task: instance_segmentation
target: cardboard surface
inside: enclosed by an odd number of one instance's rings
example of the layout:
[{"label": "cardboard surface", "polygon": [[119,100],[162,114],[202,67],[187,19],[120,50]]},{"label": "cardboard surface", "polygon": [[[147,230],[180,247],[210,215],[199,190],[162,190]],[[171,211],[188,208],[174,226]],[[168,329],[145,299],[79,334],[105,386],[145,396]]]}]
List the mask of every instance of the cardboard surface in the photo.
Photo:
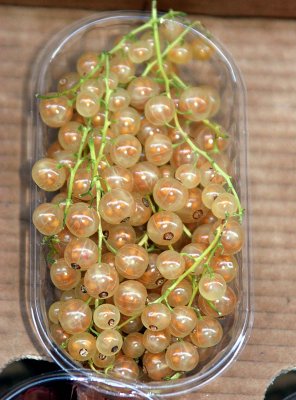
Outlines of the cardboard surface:
[{"label": "cardboard surface", "polygon": [[[232,53],[243,73],[248,90],[248,112],[250,141],[249,168],[250,188],[253,200],[253,256],[255,321],[249,342],[237,361],[216,380],[203,388],[198,395],[198,400],[263,400],[266,386],[281,370],[296,367],[296,293],[295,289],[296,275],[296,177],[295,173],[296,161],[296,74],[295,65],[296,21],[283,20],[202,18],[202,20],[213,33]],[[25,228],[28,223],[27,211],[24,207],[25,188],[29,180],[21,153],[24,124],[26,94],[23,90],[31,66],[38,50],[52,34],[74,20],[90,14],[88,11],[56,9],[28,8],[0,6],[0,231],[0,258],[1,262],[0,299],[0,369],[11,360],[26,356],[44,356],[34,335],[26,305],[27,287],[25,283]],[[183,396],[193,400],[197,394]]]}]

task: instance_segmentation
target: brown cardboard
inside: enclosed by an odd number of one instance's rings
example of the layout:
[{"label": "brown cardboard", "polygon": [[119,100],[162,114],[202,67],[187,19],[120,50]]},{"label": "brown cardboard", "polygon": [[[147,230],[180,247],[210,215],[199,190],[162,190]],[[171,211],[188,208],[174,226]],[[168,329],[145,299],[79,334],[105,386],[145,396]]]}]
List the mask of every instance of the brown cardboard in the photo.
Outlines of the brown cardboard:
[{"label": "brown cardboard", "polygon": [[[227,19],[206,17],[201,19],[213,33],[230,50],[242,71],[248,90],[248,113],[250,140],[249,175],[253,204],[253,227],[252,232],[254,248],[253,255],[255,321],[249,342],[237,361],[216,380],[203,388],[198,395],[198,400],[262,400],[268,383],[283,369],[296,367],[296,293],[295,289],[296,273],[296,205],[296,138],[296,68],[296,21],[273,19]],[[26,95],[23,91],[30,68],[38,50],[52,34],[74,20],[90,14],[90,11],[55,9],[29,8],[0,6],[0,227],[0,258],[1,262],[0,297],[0,370],[11,360],[26,356],[36,357],[44,354],[33,331],[26,303],[28,287],[25,277],[25,229],[28,225],[27,213],[24,207],[25,186],[29,183],[22,157],[21,150],[24,128],[23,117]],[[193,394],[183,397],[194,400],[197,396]]]},{"label": "brown cardboard", "polygon": [[[199,14],[223,16],[250,16],[279,17],[292,18],[296,16],[296,10],[294,0],[272,0],[267,3],[266,0],[222,0],[198,0],[174,0],[174,3],[170,0],[158,0],[158,10],[166,10],[170,8],[181,9],[185,12]],[[127,9],[144,10],[150,9],[150,1],[142,0],[115,0],[111,2],[108,0],[21,0],[0,0],[0,4],[27,6],[63,7],[68,8],[82,8],[100,11],[108,9],[117,10]]]}]

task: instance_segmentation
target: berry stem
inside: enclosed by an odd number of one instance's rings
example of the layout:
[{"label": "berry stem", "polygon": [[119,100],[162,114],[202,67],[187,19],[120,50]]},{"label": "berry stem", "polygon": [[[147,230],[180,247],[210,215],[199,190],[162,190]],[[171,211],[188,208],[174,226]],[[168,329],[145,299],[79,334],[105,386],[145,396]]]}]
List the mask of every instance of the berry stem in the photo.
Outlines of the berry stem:
[{"label": "berry stem", "polygon": [[64,214],[64,222],[69,208],[72,203],[72,196],[74,179],[77,171],[79,167],[85,159],[82,156],[82,154],[86,141],[89,131],[91,130],[90,121],[88,121],[87,126],[82,126],[82,132],[83,132],[81,141],[77,155],[77,159],[74,167],[70,168],[70,175],[68,183],[68,189],[66,202]]},{"label": "berry stem", "polygon": [[186,226],[187,225],[183,224],[183,230],[186,235],[190,238],[192,237],[192,233],[190,231]]},{"label": "berry stem", "polygon": [[[169,52],[171,50],[179,43],[192,28],[195,24],[196,26],[196,22],[194,22],[184,29],[182,33],[166,47],[166,49],[162,52],[161,57],[164,58]],[[157,66],[158,60],[156,59],[147,64],[147,65],[143,73],[142,72],[142,76],[147,76],[151,70],[156,64]],[[159,19],[157,19],[157,14],[156,17],[155,16],[154,21],[156,21],[157,26],[158,24]],[[165,18],[164,16],[163,19]]]},{"label": "berry stem", "polygon": [[170,287],[168,287],[164,294],[158,298],[158,299],[151,303],[150,304],[160,303],[167,298],[172,291],[177,287],[179,283],[183,280],[190,274],[191,274],[200,263],[203,259],[205,257],[215,248],[217,244],[220,240],[222,232],[222,226],[219,226],[216,231],[216,234],[214,239],[211,244],[207,247],[201,255],[195,259],[195,261],[190,268],[185,271],[182,275],[180,275]]},{"label": "berry stem", "polygon": [[143,246],[146,242],[147,243],[149,238],[147,233],[145,233],[145,235],[143,237],[138,243],[139,246]]},{"label": "berry stem", "polygon": [[79,81],[72,87],[61,92],[57,92],[51,95],[44,95],[36,94],[37,99],[47,99],[65,96],[73,93],[75,94],[82,84],[89,79],[92,78],[95,73],[102,68],[102,65],[104,61],[104,57],[105,55],[103,52],[98,58],[98,64],[87,74],[79,79]]},{"label": "berry stem", "polygon": [[[193,151],[204,157],[213,167],[225,180],[227,182],[228,186],[236,199],[238,206],[238,210],[240,221],[242,221],[243,211],[240,201],[239,197],[231,181],[231,177],[211,158],[207,152],[202,150],[196,146],[188,136],[181,126],[179,120],[178,115],[179,114],[175,113],[174,120],[176,128],[180,131],[185,140],[189,145]],[[156,58],[159,69],[164,81],[166,94],[171,99],[170,85],[170,81],[164,68],[162,55],[160,49],[160,44],[158,28],[156,1],[154,0],[152,3],[152,11],[153,31],[155,44]],[[205,121],[208,125],[214,126],[214,124],[207,120]],[[178,83],[182,82],[178,77]]]},{"label": "berry stem", "polygon": [[191,307],[194,300],[199,290],[199,288],[195,278],[193,278],[192,283],[193,289],[192,294],[190,300],[188,304],[188,307]]}]

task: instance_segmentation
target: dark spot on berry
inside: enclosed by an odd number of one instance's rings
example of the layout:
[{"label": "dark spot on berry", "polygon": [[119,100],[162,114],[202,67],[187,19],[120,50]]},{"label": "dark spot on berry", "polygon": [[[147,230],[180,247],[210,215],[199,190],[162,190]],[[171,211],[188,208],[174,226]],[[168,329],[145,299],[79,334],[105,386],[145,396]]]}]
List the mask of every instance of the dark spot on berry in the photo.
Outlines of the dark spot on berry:
[{"label": "dark spot on berry", "polygon": [[157,286],[161,286],[164,282],[164,278],[160,278],[155,282]]},{"label": "dark spot on berry", "polygon": [[105,360],[106,358],[106,356],[100,353],[99,356],[100,361],[101,360]]},{"label": "dark spot on berry", "polygon": [[80,288],[82,293],[86,294],[87,292],[87,290],[85,286],[83,285],[82,284]]},{"label": "dark spot on berry", "polygon": [[128,222],[130,219],[130,217],[128,217],[124,219],[120,222],[123,223]]},{"label": "dark spot on berry", "polygon": [[156,331],[158,329],[157,326],[153,325],[149,325],[149,329],[153,331]]},{"label": "dark spot on berry", "polygon": [[114,346],[113,348],[112,346],[111,352],[113,353],[117,352],[119,348],[117,347],[119,346]]},{"label": "dark spot on berry", "polygon": [[171,232],[167,232],[163,235],[163,239],[166,240],[172,240],[174,238],[174,234]]},{"label": "dark spot on berry", "polygon": [[110,319],[108,322],[108,323],[109,326],[113,326],[115,322],[115,320],[114,319]]},{"label": "dark spot on berry", "polygon": [[79,351],[79,353],[82,357],[86,357],[88,354],[88,353],[87,349],[83,348]]},{"label": "dark spot on berry", "polygon": [[142,198],[142,202],[144,206],[148,208],[149,206],[149,202],[146,198]]},{"label": "dark spot on berry", "polygon": [[106,240],[108,239],[109,235],[109,231],[108,230],[104,230],[103,233],[104,236]]},{"label": "dark spot on berry", "polygon": [[104,298],[108,297],[108,292],[104,291],[105,292],[101,292],[99,295],[99,298]]},{"label": "dark spot on berry", "polygon": [[203,210],[199,209],[201,210],[198,210],[193,213],[193,217],[194,219],[198,219],[202,217],[203,215]]},{"label": "dark spot on berry", "polygon": [[76,270],[77,270],[81,269],[80,265],[75,263],[71,263],[71,267]]}]

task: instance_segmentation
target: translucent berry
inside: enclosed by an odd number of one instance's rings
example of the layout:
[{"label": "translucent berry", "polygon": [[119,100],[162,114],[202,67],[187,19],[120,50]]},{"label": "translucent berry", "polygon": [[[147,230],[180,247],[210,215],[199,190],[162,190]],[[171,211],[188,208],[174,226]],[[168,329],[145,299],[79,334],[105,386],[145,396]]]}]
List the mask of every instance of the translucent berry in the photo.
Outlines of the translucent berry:
[{"label": "translucent berry", "polygon": [[180,166],[176,169],[175,175],[176,179],[178,179],[186,188],[191,189],[196,187],[200,183],[201,175],[200,170],[195,167],[194,165],[188,164],[184,164]]},{"label": "translucent berry", "polygon": [[199,282],[199,291],[202,296],[206,299],[211,301],[219,299],[225,294],[227,286],[225,281],[223,277],[220,275],[216,273],[211,273],[213,274],[206,274],[202,276]]},{"label": "translucent berry", "polygon": [[166,245],[173,244],[177,242],[181,236],[183,231],[183,225],[181,220],[177,214],[167,211],[162,211],[152,215],[148,222],[147,227],[147,232],[151,240],[155,243],[159,245]]},{"label": "translucent berry", "polygon": [[72,289],[77,286],[81,278],[81,272],[72,268],[64,259],[60,259],[51,266],[50,271],[50,276],[53,283],[58,289],[63,290],[68,290]]},{"label": "translucent berry", "polygon": [[72,299],[64,302],[60,310],[58,318],[60,323],[62,327],[67,333],[74,334],[85,332],[89,327],[92,320],[92,312],[90,308],[86,303],[79,299]]},{"label": "translucent berry", "polygon": [[197,349],[194,345],[188,342],[182,341],[184,342],[178,342],[171,344],[168,348],[166,352],[165,358],[168,365],[172,370],[177,371],[190,371],[194,369],[197,365],[199,361],[199,357]]},{"label": "translucent berry", "polygon": [[238,205],[237,201],[233,194],[229,193],[222,193],[218,195],[218,196],[214,201],[212,205],[211,209],[214,215],[219,219],[223,219],[227,217],[227,216],[231,216],[237,211]]},{"label": "translucent berry", "polygon": [[121,313],[127,316],[131,316],[136,315],[142,312],[145,308],[147,295],[147,291],[143,284],[134,280],[126,280],[120,284],[117,290],[114,295],[114,303],[119,309]]},{"label": "translucent berry", "polygon": [[141,144],[137,138],[129,134],[125,134],[120,136],[115,139],[111,147],[110,154],[112,161],[117,165],[125,168],[129,168],[137,163],[141,155],[142,148]]},{"label": "translucent berry", "polygon": [[56,160],[48,158],[44,158],[37,161],[34,165],[32,169],[32,177],[35,183],[42,189],[46,191],[55,191],[59,189],[64,185],[66,178],[66,172],[64,167],[60,167],[58,162]]},{"label": "translucent berry", "polygon": [[78,237],[88,237],[92,235],[97,231],[99,222],[98,216],[95,210],[84,203],[79,202],[74,204],[70,206],[67,214],[65,222],[67,227],[72,234]]},{"label": "translucent berry", "polygon": [[145,145],[145,152],[147,160],[153,164],[158,166],[166,164],[170,159],[173,153],[173,149],[171,140],[165,135],[161,134],[156,134],[151,136],[146,140]]},{"label": "translucent berry", "polygon": [[93,315],[93,320],[96,326],[102,330],[111,329],[117,326],[120,320],[120,313],[118,309],[118,308],[111,304],[103,304],[95,308]]},{"label": "translucent berry", "polygon": [[119,283],[119,279],[117,271],[112,267],[107,264],[102,263],[92,265],[87,271],[84,277],[84,284],[89,295],[95,298],[103,299],[108,298],[113,296],[118,287]]},{"label": "translucent berry", "polygon": [[131,105],[139,110],[143,110],[147,101],[154,96],[158,95],[160,91],[160,88],[157,82],[155,82],[152,78],[148,77],[137,77],[131,81],[128,86],[127,90],[130,95],[131,99]]},{"label": "translucent berry", "polygon": [[128,51],[128,55],[131,61],[136,64],[139,64],[146,61],[150,59],[153,53],[151,47],[147,41],[143,40],[139,40],[131,44]]},{"label": "translucent berry", "polygon": [[80,128],[81,126],[78,122],[72,121],[70,121],[66,123],[59,129],[58,138],[59,142],[61,145],[63,149],[68,150],[74,153],[78,151],[81,143],[82,136]]},{"label": "translucent berry", "polygon": [[153,331],[148,329],[144,332],[143,339],[143,346],[144,344],[146,350],[151,353],[154,354],[160,353],[166,350],[170,343],[171,337],[170,333],[168,329],[156,331]]},{"label": "translucent berry", "polygon": [[168,250],[163,252],[158,256],[156,264],[158,269],[163,277],[167,279],[177,279],[185,270],[185,263],[184,258],[177,252],[172,250]]},{"label": "translucent berry", "polygon": [[149,261],[147,251],[142,247],[136,244],[127,244],[119,249],[116,255],[115,260],[115,265],[117,270],[119,274],[128,279],[136,279],[142,276],[146,269]]},{"label": "translucent berry", "polygon": [[157,331],[166,329],[169,325],[171,320],[171,313],[169,309],[164,305],[160,303],[156,304],[151,304],[146,307],[143,311],[141,317],[143,325],[148,329],[153,331]]},{"label": "translucent berry", "polygon": [[123,109],[113,113],[112,120],[114,121],[109,128],[117,135],[121,135],[125,134],[132,135],[136,135],[140,128],[140,115],[133,107],[127,107]]},{"label": "translucent berry", "polygon": [[124,246],[135,243],[136,241],[136,234],[134,228],[126,223],[122,223],[117,225],[111,226],[110,227],[108,235],[107,242],[111,247],[117,250],[122,248]]},{"label": "translucent berry", "polygon": [[201,348],[205,348],[214,346],[218,344],[221,340],[223,335],[223,330],[221,325],[218,320],[212,317],[205,316],[198,320],[197,319],[196,325],[193,331],[190,335],[190,338],[195,345]]},{"label": "translucent berry", "polygon": [[166,96],[162,95],[158,95],[151,98],[146,102],[145,107],[145,117],[153,124],[157,126],[161,126],[166,124],[170,122],[173,118],[175,113],[175,104],[171,99]]},{"label": "translucent berry", "polygon": [[211,102],[208,93],[204,88],[198,87],[190,87],[186,89],[181,93],[179,107],[185,118],[194,121],[200,121],[209,117],[211,110]]},{"label": "translucent berry", "polygon": [[146,195],[152,193],[154,187],[157,181],[159,180],[160,176],[158,168],[153,164],[149,162],[145,161],[144,162],[140,162],[136,164],[130,169],[133,174],[134,180],[134,191],[141,193],[142,195]]},{"label": "translucent berry", "polygon": [[103,330],[98,337],[96,343],[96,347],[99,352],[103,355],[107,356],[111,356],[117,354],[121,349],[123,342],[122,336],[117,330],[111,329],[107,329],[109,330]]},{"label": "translucent berry", "polygon": [[73,269],[77,269],[86,270],[92,265],[96,263],[98,258],[98,249],[96,243],[92,240],[88,238],[75,238],[65,247],[64,257],[66,261]]},{"label": "translucent berry", "polygon": [[177,211],[181,209],[185,206],[188,199],[188,189],[178,181],[173,178],[161,178],[154,187],[153,192],[153,196],[156,203],[160,208],[169,211]]},{"label": "translucent berry", "polygon": [[111,93],[109,103],[109,108],[112,112],[116,112],[125,109],[129,106],[131,98],[129,92],[125,89],[121,88],[117,88],[116,90]]},{"label": "translucent berry", "polygon": [[69,100],[66,96],[52,97],[55,93],[49,93],[45,94],[51,98],[45,98],[40,101],[39,106],[39,110],[41,118],[46,125],[53,128],[58,128],[62,126],[66,123],[71,120],[73,113],[73,107],[69,104]]},{"label": "translucent berry", "polygon": [[[188,304],[191,298],[192,294],[192,286],[190,282],[186,279],[184,279],[171,291],[167,298],[168,303],[171,307],[184,306]],[[169,287],[175,282],[171,280],[168,280],[162,287],[161,294],[164,294]]]},{"label": "translucent berry", "polygon": [[143,343],[143,334],[142,334],[138,332],[134,332],[125,337],[122,348],[123,353],[127,356],[133,358],[138,358],[142,356],[145,350],[145,347]]},{"label": "translucent berry", "polygon": [[162,352],[155,354],[148,352],[146,352],[143,357],[143,369],[152,380],[159,381],[172,374],[172,370],[168,365],[166,361],[165,354],[165,352]]},{"label": "translucent berry", "polygon": [[67,349],[70,355],[74,360],[81,361],[86,361],[92,359],[96,351],[96,341],[93,335],[87,332],[75,334],[69,338]]},{"label": "translucent berry", "polygon": [[112,190],[103,195],[102,199],[100,200],[99,207],[100,214],[105,221],[111,224],[118,224],[127,218],[131,217],[135,210],[135,202],[133,196],[127,191],[123,189],[112,189]]},{"label": "translucent berry", "polygon": [[58,234],[63,228],[63,213],[62,209],[58,206],[54,204],[50,203],[41,204],[34,210],[32,219],[35,226],[38,231],[44,235],[48,236]]},{"label": "translucent berry", "polygon": [[195,311],[190,307],[184,306],[174,307],[171,317],[171,322],[169,328],[170,333],[174,336],[179,338],[183,338],[191,333],[195,327],[197,322],[197,317]]}]

